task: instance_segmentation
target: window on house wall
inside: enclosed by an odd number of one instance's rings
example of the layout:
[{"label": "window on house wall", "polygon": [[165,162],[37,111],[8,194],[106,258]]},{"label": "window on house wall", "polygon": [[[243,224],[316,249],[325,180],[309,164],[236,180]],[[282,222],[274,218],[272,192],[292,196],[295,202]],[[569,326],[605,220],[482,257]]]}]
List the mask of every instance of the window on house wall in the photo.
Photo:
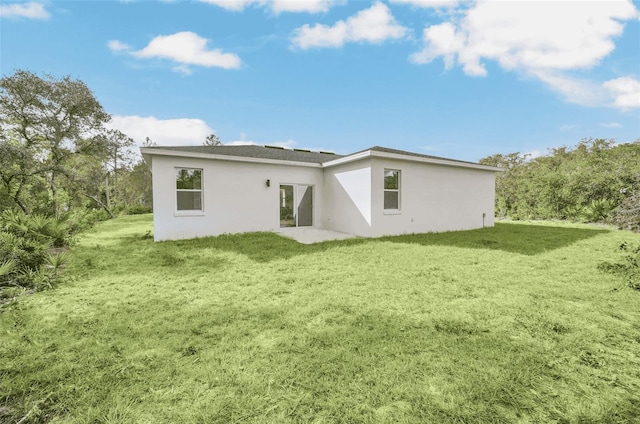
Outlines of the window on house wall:
[{"label": "window on house wall", "polygon": [[188,168],[176,168],[176,181],[177,203],[177,211],[202,211],[202,169]]},{"label": "window on house wall", "polygon": [[400,170],[384,169],[384,210],[400,210]]}]

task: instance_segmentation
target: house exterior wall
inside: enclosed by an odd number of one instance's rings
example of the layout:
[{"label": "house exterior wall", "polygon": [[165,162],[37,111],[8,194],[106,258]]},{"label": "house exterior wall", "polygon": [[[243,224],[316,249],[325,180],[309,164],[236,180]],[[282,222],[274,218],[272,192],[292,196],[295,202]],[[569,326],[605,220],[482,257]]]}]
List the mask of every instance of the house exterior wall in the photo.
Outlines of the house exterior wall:
[{"label": "house exterior wall", "polygon": [[[438,232],[479,228],[494,225],[495,177],[494,172],[458,167],[379,158],[371,158],[371,197],[372,201],[371,212],[372,227],[371,236],[394,235],[408,233]],[[384,212],[384,173],[385,169],[400,170],[400,210],[396,212]]]},{"label": "house exterior wall", "polygon": [[369,158],[324,169],[324,185],[325,189],[323,198],[324,214],[322,224],[323,229],[348,233],[364,237],[372,236],[371,219],[371,163]]},{"label": "house exterior wall", "polygon": [[[314,225],[318,227],[323,215],[322,198],[324,189],[323,172],[321,168],[190,158],[155,155],[152,160],[154,225],[154,237],[156,241],[182,239],[211,236],[220,234],[256,231],[278,231],[280,223],[279,218],[279,184],[303,184],[313,186],[313,207]],[[176,168],[202,168],[203,212],[191,212],[177,211],[176,188]],[[266,179],[270,180],[270,187],[266,186]]]}]

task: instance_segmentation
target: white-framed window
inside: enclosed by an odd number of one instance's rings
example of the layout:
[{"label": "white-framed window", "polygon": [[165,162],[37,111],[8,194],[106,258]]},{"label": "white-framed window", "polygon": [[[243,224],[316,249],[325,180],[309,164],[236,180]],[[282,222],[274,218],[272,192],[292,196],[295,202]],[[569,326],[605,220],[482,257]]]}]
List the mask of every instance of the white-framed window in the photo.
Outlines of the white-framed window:
[{"label": "white-framed window", "polygon": [[177,211],[203,211],[202,176],[202,169],[194,168],[176,168],[176,185],[177,207]]},{"label": "white-framed window", "polygon": [[384,211],[400,211],[400,187],[401,171],[392,169],[384,169]]}]

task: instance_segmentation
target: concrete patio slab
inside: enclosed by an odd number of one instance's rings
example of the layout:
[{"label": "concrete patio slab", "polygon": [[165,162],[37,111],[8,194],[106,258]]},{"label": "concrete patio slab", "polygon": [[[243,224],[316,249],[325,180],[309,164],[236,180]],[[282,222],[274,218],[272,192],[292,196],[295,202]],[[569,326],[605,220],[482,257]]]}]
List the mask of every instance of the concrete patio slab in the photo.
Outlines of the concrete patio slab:
[{"label": "concrete patio slab", "polygon": [[311,244],[333,240],[342,240],[358,237],[352,234],[351,234],[332,231],[305,227],[298,227],[296,228],[281,228],[278,233],[286,237],[291,238],[302,244]]}]

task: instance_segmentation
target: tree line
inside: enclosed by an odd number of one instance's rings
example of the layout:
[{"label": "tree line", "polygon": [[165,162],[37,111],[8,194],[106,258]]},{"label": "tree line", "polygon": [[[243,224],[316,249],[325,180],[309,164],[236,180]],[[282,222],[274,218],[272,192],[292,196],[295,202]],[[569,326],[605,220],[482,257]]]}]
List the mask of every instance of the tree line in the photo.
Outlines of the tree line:
[{"label": "tree line", "polygon": [[607,222],[632,231],[640,231],[640,140],[627,143],[618,143],[614,140],[588,138],[581,140],[575,147],[561,147],[550,149],[548,155],[534,158],[522,153],[497,154],[480,159],[480,163],[499,167],[503,169],[496,177],[496,216],[517,219],[554,219],[590,222]]}]

